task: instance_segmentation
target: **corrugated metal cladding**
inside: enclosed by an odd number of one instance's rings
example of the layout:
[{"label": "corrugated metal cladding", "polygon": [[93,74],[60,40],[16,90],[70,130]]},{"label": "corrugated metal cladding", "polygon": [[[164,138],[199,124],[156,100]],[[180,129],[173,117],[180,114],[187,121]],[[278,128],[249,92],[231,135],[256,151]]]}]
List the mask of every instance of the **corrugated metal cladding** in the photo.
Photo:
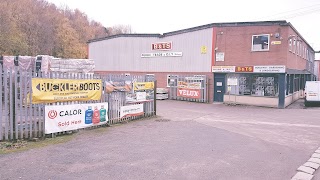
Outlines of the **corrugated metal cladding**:
[{"label": "corrugated metal cladding", "polygon": [[[211,72],[212,42],[212,28],[207,29],[160,38],[156,37],[121,37],[89,43],[89,58],[95,60],[95,71],[117,71],[140,72]],[[154,53],[157,52],[183,52],[183,57],[165,57],[141,58],[141,53]],[[152,43],[158,43],[161,42],[172,42],[172,50],[168,51],[152,50]],[[201,49],[204,45],[208,50],[205,54],[201,53]]]}]

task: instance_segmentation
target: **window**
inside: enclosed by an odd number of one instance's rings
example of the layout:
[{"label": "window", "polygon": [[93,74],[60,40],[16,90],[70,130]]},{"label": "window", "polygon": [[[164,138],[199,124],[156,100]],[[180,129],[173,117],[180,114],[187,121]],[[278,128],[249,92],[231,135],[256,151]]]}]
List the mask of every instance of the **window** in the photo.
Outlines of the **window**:
[{"label": "window", "polygon": [[299,53],[300,49],[300,44],[298,40],[297,44],[296,53],[297,55],[301,54]]},{"label": "window", "polygon": [[[229,79],[235,79],[238,81],[237,85],[230,85],[227,94],[238,95],[259,96],[269,96],[273,97],[278,96],[278,76],[273,74],[228,74],[227,77],[229,82]],[[228,82],[226,85],[228,86]]]},{"label": "window", "polygon": [[292,39],[290,39],[289,42],[289,51],[292,52]]},{"label": "window", "polygon": [[253,35],[252,38],[252,51],[267,51],[269,50],[269,46],[270,36],[269,34],[263,34],[261,35]]},{"label": "window", "polygon": [[293,43],[293,47],[292,52],[295,53],[296,53],[296,40],[294,38]]},{"label": "window", "polygon": [[167,74],[167,87],[173,86],[177,86],[177,83],[178,75],[173,75]]}]

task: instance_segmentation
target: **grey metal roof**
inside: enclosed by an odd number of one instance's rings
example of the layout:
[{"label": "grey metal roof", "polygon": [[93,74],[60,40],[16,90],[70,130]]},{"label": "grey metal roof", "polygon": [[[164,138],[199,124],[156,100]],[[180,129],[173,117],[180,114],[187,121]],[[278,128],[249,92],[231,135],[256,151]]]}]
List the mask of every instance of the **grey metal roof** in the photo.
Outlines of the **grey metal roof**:
[{"label": "grey metal roof", "polygon": [[101,38],[93,39],[88,41],[88,43],[100,41],[110,39],[121,37],[162,37],[175,35],[185,33],[201,30],[214,27],[227,27],[246,26],[254,26],[259,25],[263,26],[278,25],[289,25],[286,20],[281,20],[279,21],[265,21],[245,22],[232,22],[218,23],[214,23],[198,26],[180,30],[164,33],[163,35],[159,34],[119,34],[105,37]]},{"label": "grey metal roof", "polygon": [[262,21],[242,22],[230,22],[214,23],[198,26],[180,30],[165,33],[161,34],[119,34],[105,37],[96,39],[89,40],[87,43],[95,42],[100,41],[116,38],[121,37],[158,37],[158,38],[176,35],[191,32],[210,28],[215,27],[230,27],[251,26],[267,26],[276,25],[285,26],[289,26],[298,34],[300,38],[304,40],[309,47],[310,48],[314,51],[314,50],[308,43],[301,35],[292,25],[291,23],[286,21],[287,20],[278,20],[276,21]]}]

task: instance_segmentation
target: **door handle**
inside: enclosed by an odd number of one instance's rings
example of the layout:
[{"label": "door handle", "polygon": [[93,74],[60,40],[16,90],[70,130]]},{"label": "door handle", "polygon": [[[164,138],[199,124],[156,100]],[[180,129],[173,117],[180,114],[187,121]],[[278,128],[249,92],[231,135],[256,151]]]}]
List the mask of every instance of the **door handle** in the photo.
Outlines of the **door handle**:
[{"label": "door handle", "polygon": [[218,93],[221,93],[221,90],[217,90]]}]

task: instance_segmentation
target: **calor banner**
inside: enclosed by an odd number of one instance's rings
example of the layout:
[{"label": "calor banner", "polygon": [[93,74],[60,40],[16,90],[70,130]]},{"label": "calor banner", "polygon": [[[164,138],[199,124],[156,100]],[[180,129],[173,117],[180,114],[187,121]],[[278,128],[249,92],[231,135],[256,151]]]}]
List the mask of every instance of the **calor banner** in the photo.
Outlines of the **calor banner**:
[{"label": "calor banner", "polygon": [[108,115],[107,111],[108,107],[108,103],[96,103],[92,104],[81,104],[65,105],[45,106],[45,133],[47,134],[66,131],[74,130],[88,127],[98,125],[104,124],[108,122]]},{"label": "calor banner", "polygon": [[61,102],[70,101],[80,101],[97,100],[101,100],[102,88],[102,81],[98,79],[50,79],[36,78],[32,78],[32,104],[45,103]]}]

